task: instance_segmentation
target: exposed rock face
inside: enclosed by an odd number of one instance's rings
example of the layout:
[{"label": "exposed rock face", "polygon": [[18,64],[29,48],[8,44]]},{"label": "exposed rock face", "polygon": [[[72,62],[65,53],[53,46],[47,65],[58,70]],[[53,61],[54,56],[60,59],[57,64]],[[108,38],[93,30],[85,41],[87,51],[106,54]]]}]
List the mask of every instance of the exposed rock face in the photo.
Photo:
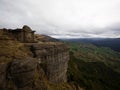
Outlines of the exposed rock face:
[{"label": "exposed rock face", "polygon": [[6,86],[6,75],[7,71],[6,73],[7,69],[7,64],[5,63],[0,63],[0,90],[4,90],[4,89]]},{"label": "exposed rock face", "polygon": [[32,45],[34,49],[34,51],[36,58],[38,58],[40,64],[44,66],[43,67],[48,77],[49,81],[52,81],[50,82],[55,83],[66,82],[67,80],[66,76],[67,68],[68,67],[67,64],[69,60],[69,54],[68,49],[66,45],[62,43],[54,43],[56,44],[51,43],[47,44],[49,43],[45,44],[46,43],[42,44],[34,44]]},{"label": "exposed rock face", "polygon": [[16,86],[21,88],[27,86],[28,85],[32,85],[34,81],[35,74],[35,70],[37,67],[37,61],[31,58],[29,58],[25,60],[14,60],[11,65],[10,68],[10,73],[11,77],[16,85]]},{"label": "exposed rock face", "polygon": [[36,59],[30,58],[26,58],[28,59],[20,60],[22,59],[17,59],[9,63],[1,63],[0,66],[0,90],[48,90],[45,85],[43,81],[43,78],[45,78],[45,74],[42,68],[38,65],[38,61]]},{"label": "exposed rock face", "polygon": [[21,42],[27,43],[25,42],[29,43],[28,42],[30,43],[35,42],[34,39],[34,32],[36,31],[31,31],[33,30],[29,27],[25,25],[25,27],[24,25],[22,29],[13,29],[15,30],[9,29],[2,29],[1,32],[3,32],[3,33],[8,35],[12,37],[14,38],[12,39],[15,39]]},{"label": "exposed rock face", "polygon": [[[39,42],[33,43],[33,38],[27,34],[25,37],[20,36],[21,39],[20,41],[19,39],[15,39],[18,37],[19,38],[19,35],[18,34],[23,35],[21,31],[19,33],[19,29],[17,29],[17,37],[10,32],[16,32],[11,30],[2,29],[0,33],[0,40],[6,43],[5,44],[6,45],[0,44],[1,49],[2,47],[2,51],[0,51],[0,55],[2,55],[2,57],[0,57],[0,90],[42,90],[49,90],[47,86],[46,87],[46,82],[48,82],[55,85],[56,84],[64,83],[68,81],[67,80],[66,74],[68,65],[69,57],[68,47],[63,43],[59,42]],[[24,30],[26,33],[26,30],[31,32],[31,30],[29,27],[25,26],[24,26],[22,30]],[[3,46],[7,46],[7,42],[9,41],[10,45],[8,49],[5,47]],[[25,43],[22,41],[21,40],[26,40],[29,42]],[[5,51],[5,54],[3,54],[3,51]],[[5,61],[4,59],[6,59],[6,63]],[[12,50],[12,52],[9,51]],[[7,38],[5,37],[8,36]],[[65,89],[68,90],[70,89]]]}]

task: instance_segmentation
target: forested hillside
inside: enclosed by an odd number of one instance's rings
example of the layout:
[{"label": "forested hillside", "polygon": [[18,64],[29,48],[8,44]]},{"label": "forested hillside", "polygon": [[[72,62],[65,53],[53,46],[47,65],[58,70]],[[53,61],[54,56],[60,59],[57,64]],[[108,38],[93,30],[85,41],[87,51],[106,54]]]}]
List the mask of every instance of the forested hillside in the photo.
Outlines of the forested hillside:
[{"label": "forested hillside", "polygon": [[69,43],[70,47],[70,59],[68,71],[68,78],[69,82],[73,82],[77,87],[77,85],[82,87],[86,89],[87,90],[120,90],[120,57],[120,53],[117,52],[109,48],[105,47],[98,47],[92,44],[79,43]]},{"label": "forested hillside", "polygon": [[120,52],[120,38],[77,38],[75,39],[61,39],[61,40],[69,42],[80,43],[91,43],[97,46],[102,47],[100,46],[108,47],[116,51]]}]

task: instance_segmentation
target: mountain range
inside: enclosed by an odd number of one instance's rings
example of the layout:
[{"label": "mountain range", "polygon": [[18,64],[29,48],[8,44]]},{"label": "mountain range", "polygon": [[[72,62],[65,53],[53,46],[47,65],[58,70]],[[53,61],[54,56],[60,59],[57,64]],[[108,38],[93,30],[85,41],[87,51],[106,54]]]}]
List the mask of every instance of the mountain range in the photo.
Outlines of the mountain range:
[{"label": "mountain range", "polygon": [[109,47],[114,50],[117,51],[119,51],[120,53],[120,38],[78,38],[74,39],[60,39],[62,40],[70,42],[81,43],[91,43],[95,45],[101,47],[99,46],[105,47]]}]

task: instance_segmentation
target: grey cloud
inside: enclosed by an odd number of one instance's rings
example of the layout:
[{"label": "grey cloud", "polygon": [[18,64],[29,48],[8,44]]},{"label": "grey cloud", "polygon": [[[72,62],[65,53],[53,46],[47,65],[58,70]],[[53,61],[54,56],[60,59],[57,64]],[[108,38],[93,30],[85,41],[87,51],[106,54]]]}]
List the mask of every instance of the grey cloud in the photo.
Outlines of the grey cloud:
[{"label": "grey cloud", "polygon": [[120,1],[118,0],[112,0],[108,2],[108,0],[90,0],[92,1],[86,0],[41,0],[37,1],[31,0],[11,0],[13,1],[7,0],[0,0],[0,28],[20,28],[24,25],[28,25],[33,29],[37,31],[37,33],[46,34],[51,36],[60,37],[69,37],[67,38],[74,37],[120,37],[120,11],[119,12],[120,7],[118,4]]}]

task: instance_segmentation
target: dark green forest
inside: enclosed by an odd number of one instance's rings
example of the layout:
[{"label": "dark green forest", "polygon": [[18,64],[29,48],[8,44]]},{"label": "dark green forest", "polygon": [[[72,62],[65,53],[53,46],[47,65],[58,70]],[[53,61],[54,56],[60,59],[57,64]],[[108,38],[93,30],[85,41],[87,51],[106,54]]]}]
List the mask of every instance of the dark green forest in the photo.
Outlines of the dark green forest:
[{"label": "dark green forest", "polygon": [[92,44],[80,43],[67,43],[70,47],[70,58],[68,71],[67,76],[68,74],[68,82],[74,83],[77,86],[75,87],[79,87],[79,86],[87,90],[120,90],[120,53],[113,50],[107,47],[98,47]]}]

